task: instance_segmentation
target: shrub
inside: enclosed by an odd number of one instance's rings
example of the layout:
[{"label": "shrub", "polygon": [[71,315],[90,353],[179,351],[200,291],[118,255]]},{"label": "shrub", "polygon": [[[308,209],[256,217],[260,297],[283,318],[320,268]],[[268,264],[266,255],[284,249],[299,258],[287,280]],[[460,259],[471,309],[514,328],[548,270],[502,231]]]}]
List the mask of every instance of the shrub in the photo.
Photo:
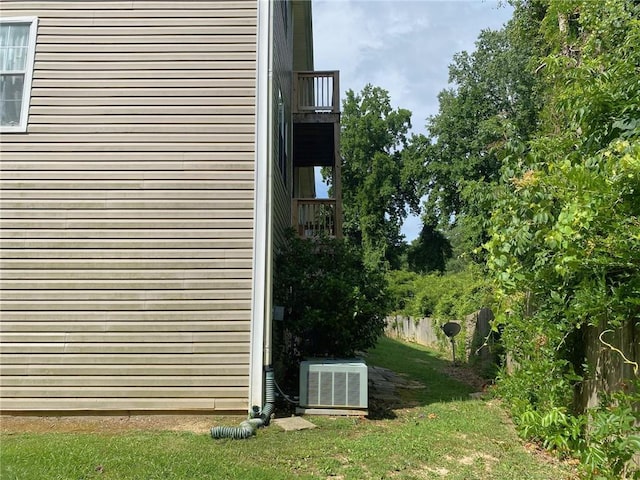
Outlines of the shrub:
[{"label": "shrub", "polygon": [[292,231],[276,258],[275,267],[274,298],[275,304],[285,306],[284,320],[275,324],[276,356],[289,377],[297,378],[297,370],[300,359],[312,357],[351,357],[357,352],[373,347],[384,330],[388,304],[386,293],[386,283],[383,275],[366,267],[360,251],[347,241],[327,238],[299,239]]},{"label": "shrub", "polygon": [[389,289],[395,314],[418,317],[431,317],[443,322],[451,320],[459,321],[468,315],[483,307],[491,307],[493,303],[493,288],[480,267],[470,263],[463,271],[454,273],[419,275],[414,273],[402,271],[391,271],[387,276],[390,285]]}]

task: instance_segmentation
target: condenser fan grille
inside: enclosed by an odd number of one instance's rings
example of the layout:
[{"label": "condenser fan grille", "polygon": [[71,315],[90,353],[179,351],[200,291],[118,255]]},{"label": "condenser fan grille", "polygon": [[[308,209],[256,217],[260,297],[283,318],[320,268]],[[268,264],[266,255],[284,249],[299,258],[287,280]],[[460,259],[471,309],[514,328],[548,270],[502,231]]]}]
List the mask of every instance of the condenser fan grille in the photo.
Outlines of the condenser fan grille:
[{"label": "condenser fan grille", "polygon": [[367,408],[367,368],[364,362],[317,362],[307,361],[301,363],[301,388],[300,393],[301,405],[305,407],[334,407]]}]

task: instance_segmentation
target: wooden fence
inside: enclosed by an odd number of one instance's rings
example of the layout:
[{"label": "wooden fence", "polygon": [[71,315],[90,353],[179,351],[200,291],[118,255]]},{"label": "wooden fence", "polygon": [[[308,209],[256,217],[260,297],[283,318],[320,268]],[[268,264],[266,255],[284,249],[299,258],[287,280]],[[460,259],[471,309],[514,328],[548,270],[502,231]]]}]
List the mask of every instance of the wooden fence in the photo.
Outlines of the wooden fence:
[{"label": "wooden fence", "polygon": [[[492,341],[490,337],[490,323],[494,316],[490,309],[484,308],[466,317],[461,323],[461,332],[455,337],[456,343],[456,359],[471,363],[495,361],[495,356],[492,351]],[[398,316],[387,317],[387,326],[385,332],[387,336],[442,350],[450,349],[450,341],[443,333],[438,322],[430,317],[420,318]]]},{"label": "wooden fence", "polygon": [[[586,361],[590,368],[590,373],[576,394],[576,405],[581,410],[597,406],[600,398],[603,394],[630,388],[630,380],[640,375],[640,323],[637,319],[626,322],[622,327],[613,329],[605,325],[594,327],[587,327],[583,337]],[[497,360],[490,335],[490,324],[494,314],[488,309],[481,309],[465,318],[461,323],[461,332],[456,338],[457,359],[471,363],[479,362],[491,362]],[[450,348],[450,343],[441,330],[438,322],[430,318],[420,318],[397,316],[387,318],[386,336],[392,337],[442,350]],[[510,367],[517,368],[517,364]]]}]

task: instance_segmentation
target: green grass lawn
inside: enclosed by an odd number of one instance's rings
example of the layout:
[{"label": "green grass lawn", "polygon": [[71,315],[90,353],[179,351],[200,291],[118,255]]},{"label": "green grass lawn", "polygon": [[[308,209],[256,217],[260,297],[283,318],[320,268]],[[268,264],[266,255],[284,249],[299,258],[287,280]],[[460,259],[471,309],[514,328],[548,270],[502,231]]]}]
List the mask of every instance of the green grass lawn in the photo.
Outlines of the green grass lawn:
[{"label": "green grass lawn", "polygon": [[[260,430],[256,437],[246,440],[212,440],[208,435],[160,431],[132,431],[125,433],[87,433],[5,434],[1,436],[0,475],[1,480],[28,479],[46,480],[133,479],[335,479],[453,479],[528,480],[573,478],[569,467],[529,451],[523,447],[507,417],[496,401],[469,400],[469,394],[473,389],[443,373],[451,363],[437,354],[419,346],[383,339],[367,357],[367,363],[392,369],[412,380],[424,383],[425,387],[402,390],[399,407],[378,419],[307,417],[319,428],[294,432],[285,432],[275,425]],[[237,418],[212,418],[212,424],[233,425]]]}]

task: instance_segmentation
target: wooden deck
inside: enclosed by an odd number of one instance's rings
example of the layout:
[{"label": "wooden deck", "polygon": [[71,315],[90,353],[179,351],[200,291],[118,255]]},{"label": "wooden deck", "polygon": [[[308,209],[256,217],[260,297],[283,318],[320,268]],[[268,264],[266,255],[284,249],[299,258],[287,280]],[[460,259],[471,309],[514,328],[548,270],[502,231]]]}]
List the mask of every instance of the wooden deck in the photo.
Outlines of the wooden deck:
[{"label": "wooden deck", "polygon": [[311,238],[319,236],[341,237],[341,222],[337,215],[336,199],[293,199],[293,225],[301,238]]},{"label": "wooden deck", "polygon": [[294,198],[292,206],[292,224],[302,238],[310,238],[323,235],[342,238],[341,158],[339,154],[340,124],[340,95],[338,71],[307,71],[305,72],[294,72],[293,85],[294,156],[293,160],[294,168],[329,167],[333,169],[333,187],[335,198],[324,199],[312,198]]}]

